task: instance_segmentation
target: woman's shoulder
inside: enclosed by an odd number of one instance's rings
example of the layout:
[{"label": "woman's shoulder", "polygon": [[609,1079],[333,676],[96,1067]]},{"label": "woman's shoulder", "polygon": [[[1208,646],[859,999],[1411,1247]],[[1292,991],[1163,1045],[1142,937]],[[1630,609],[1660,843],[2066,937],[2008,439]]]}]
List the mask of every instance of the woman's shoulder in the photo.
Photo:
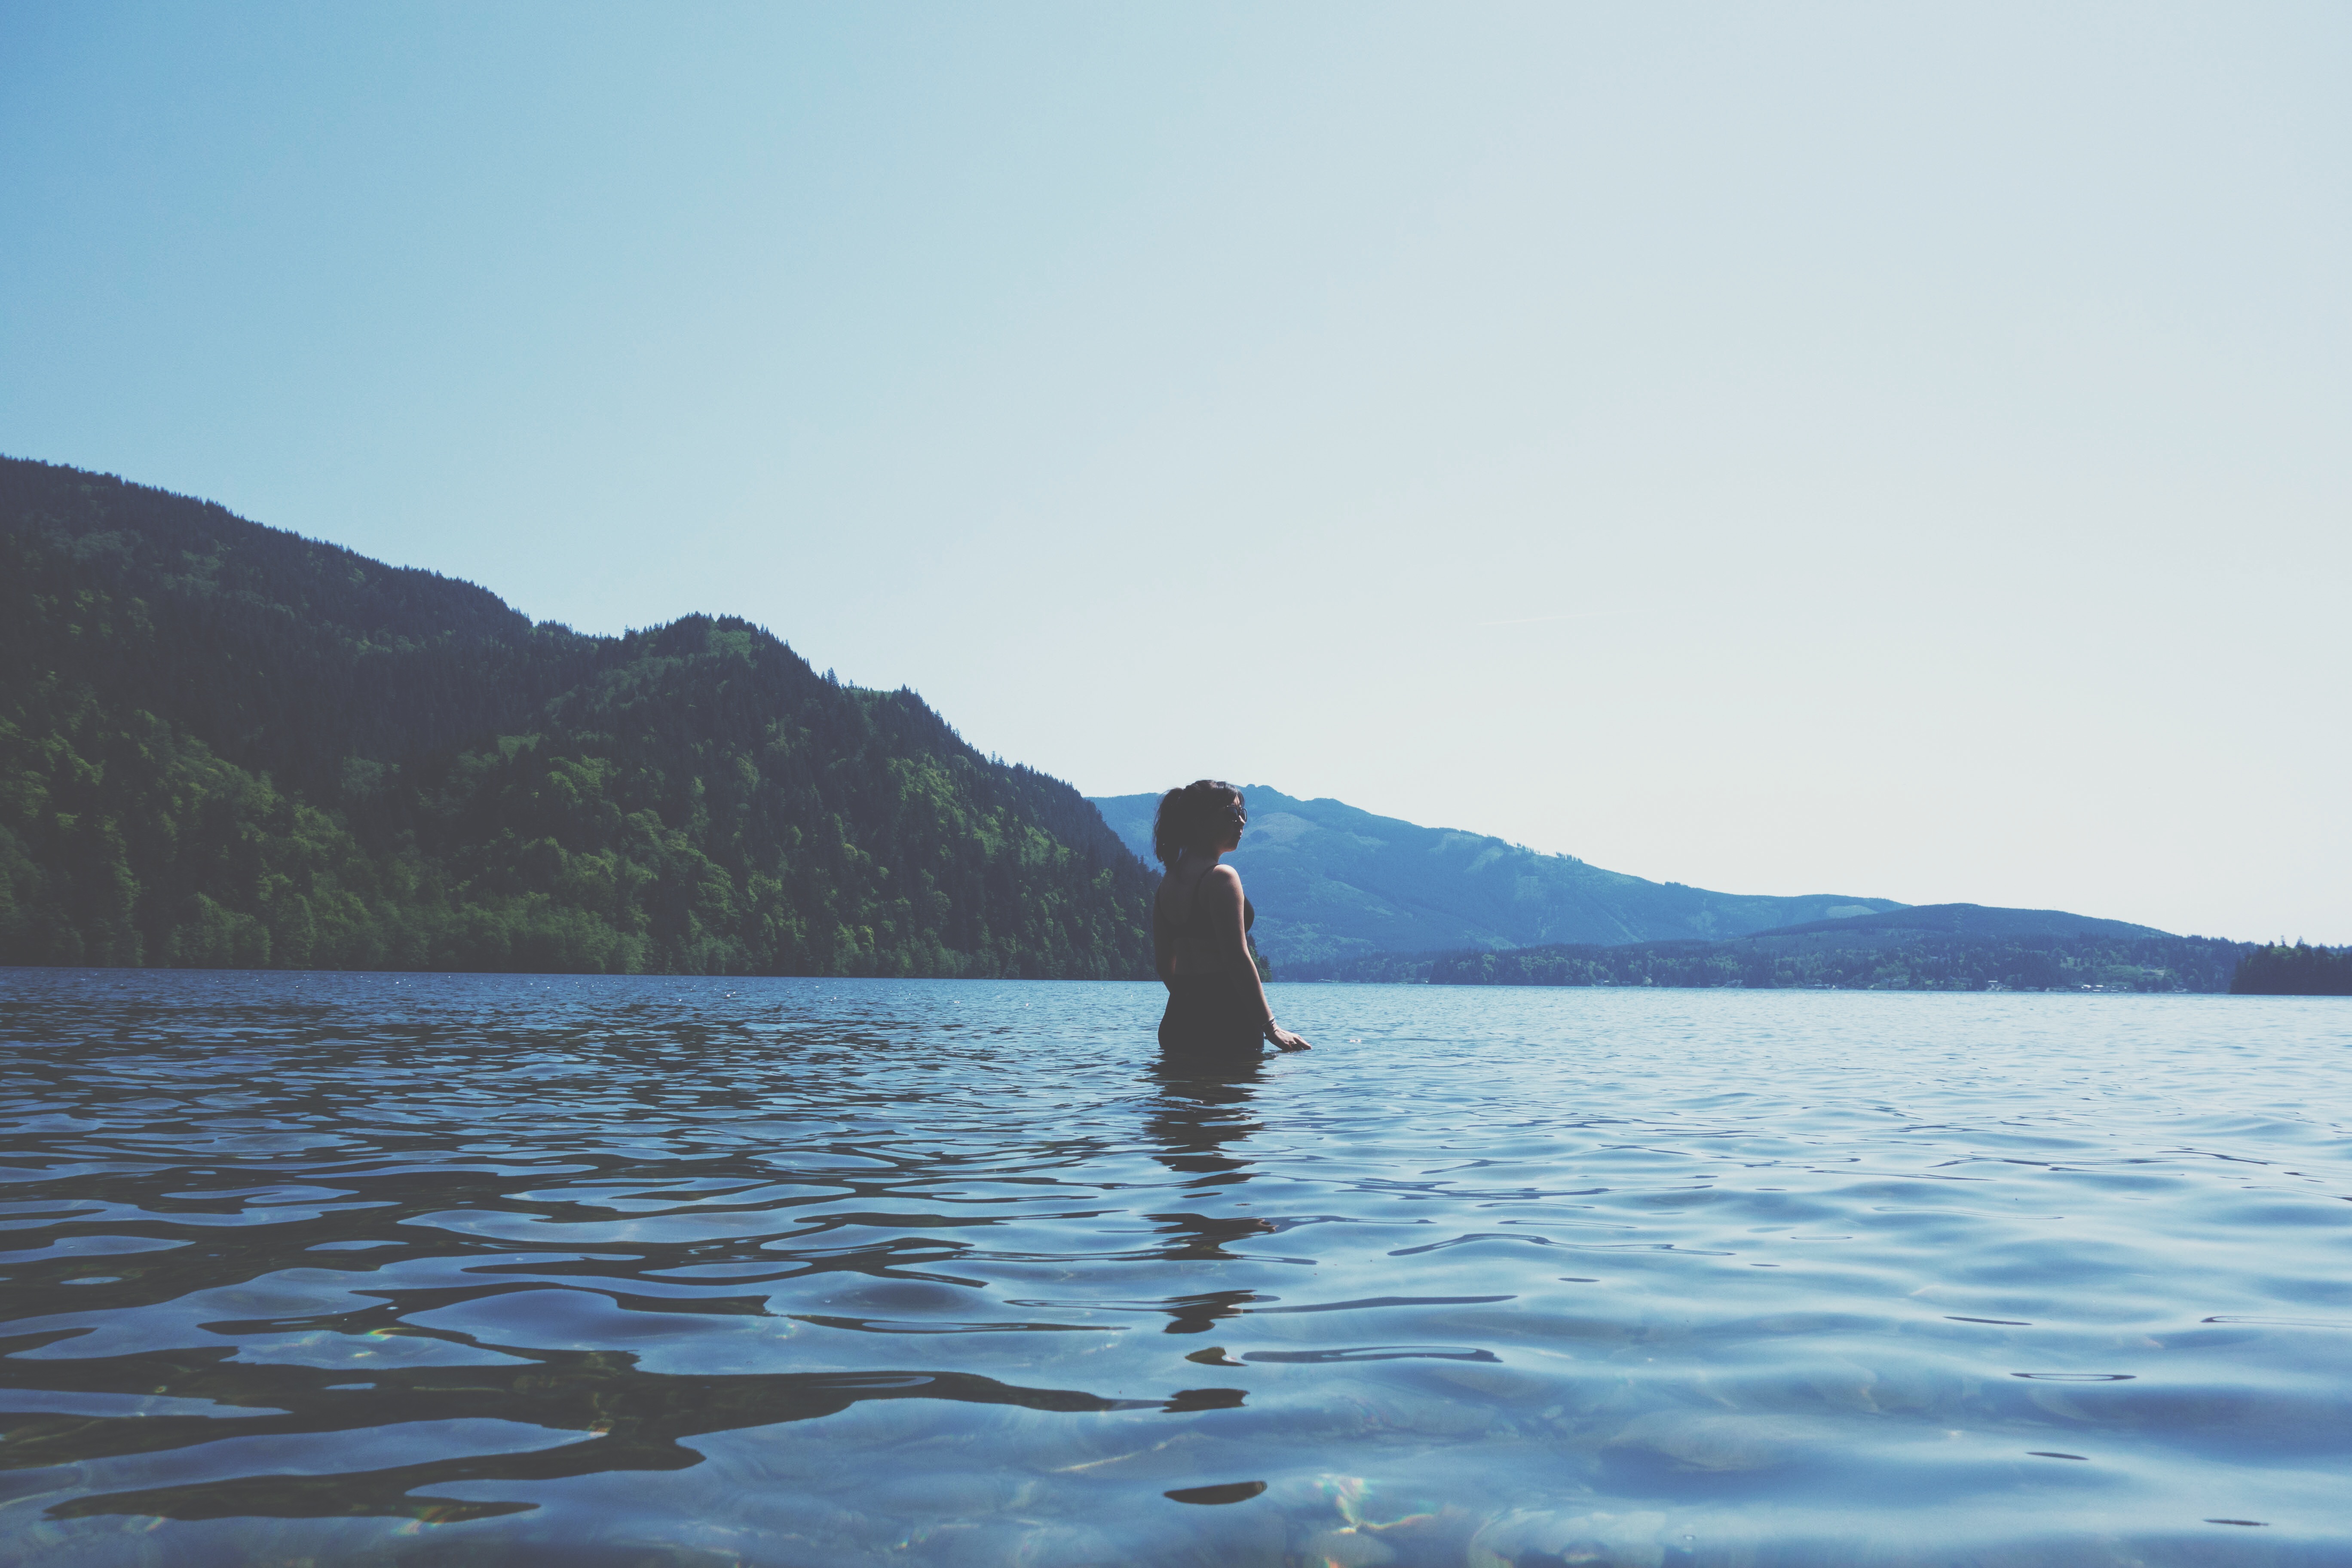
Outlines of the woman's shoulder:
[{"label": "woman's shoulder", "polygon": [[1229,892],[1238,891],[1241,886],[1241,879],[1236,868],[1221,863],[1210,868],[1201,879],[1205,888]]}]

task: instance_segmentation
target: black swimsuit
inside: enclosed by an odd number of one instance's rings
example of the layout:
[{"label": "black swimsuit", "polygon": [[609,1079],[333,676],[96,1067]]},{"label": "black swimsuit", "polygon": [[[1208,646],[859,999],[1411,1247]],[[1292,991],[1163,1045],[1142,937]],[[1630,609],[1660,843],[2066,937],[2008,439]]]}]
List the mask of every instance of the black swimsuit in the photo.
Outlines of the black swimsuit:
[{"label": "black swimsuit", "polygon": [[[1253,1059],[1261,1054],[1265,1018],[1255,981],[1255,973],[1229,964],[1206,973],[1173,973],[1166,980],[1171,996],[1159,1028],[1159,1040],[1165,1054],[1187,1058]],[[1182,923],[1173,933],[1176,942],[1208,941],[1197,901],[1205,875],[1194,885]],[[1255,919],[1255,911],[1245,896],[1244,907],[1244,942]],[[1154,920],[1168,920],[1155,899]]]}]

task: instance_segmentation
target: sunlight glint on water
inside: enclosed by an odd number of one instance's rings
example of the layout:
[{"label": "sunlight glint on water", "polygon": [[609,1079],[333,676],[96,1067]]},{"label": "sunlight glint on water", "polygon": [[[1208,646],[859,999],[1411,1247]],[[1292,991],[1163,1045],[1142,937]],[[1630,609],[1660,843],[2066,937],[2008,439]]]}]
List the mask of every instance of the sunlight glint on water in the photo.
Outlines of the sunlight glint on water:
[{"label": "sunlight glint on water", "polygon": [[0,1554],[68,1563],[389,1563],[1555,1564],[2339,1563],[2352,1557],[2352,1166],[2344,1143],[2352,1010],[2337,1000],[1283,986],[1283,1019],[1321,1043],[1242,1082],[1181,1081],[1154,1070],[1155,985],[146,973],[0,972],[7,1189],[0,1194]]}]

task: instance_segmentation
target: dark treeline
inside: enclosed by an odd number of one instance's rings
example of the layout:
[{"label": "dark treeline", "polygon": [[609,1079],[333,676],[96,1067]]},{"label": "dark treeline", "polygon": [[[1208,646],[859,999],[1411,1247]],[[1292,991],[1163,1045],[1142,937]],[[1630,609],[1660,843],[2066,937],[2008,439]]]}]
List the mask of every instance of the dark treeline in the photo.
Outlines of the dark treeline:
[{"label": "dark treeline", "polygon": [[699,617],[614,639],[532,624],[484,590],[242,521],[217,507],[59,467],[0,458],[0,961],[21,963],[1092,977],[1148,976],[1150,874],[1067,784],[981,756],[913,695],[843,688],[751,624]]},{"label": "dark treeline", "polygon": [[2023,936],[1929,938],[1894,946],[1842,946],[1780,939],[1592,946],[1544,946],[1503,951],[1382,955],[1330,964],[1286,966],[1291,979],[1516,985],[2077,991],[2090,986],[2107,990],[2223,992],[2248,945],[2207,938],[2163,936],[2125,939],[2094,935]]},{"label": "dark treeline", "polygon": [[2291,946],[2280,942],[2259,947],[2248,953],[2228,987],[2234,994],[2251,994],[2352,995],[2352,947],[2334,949],[2309,946],[2299,941]]},{"label": "dark treeline", "polygon": [[1329,982],[1365,984],[1427,984],[1435,963],[1458,955],[1454,949],[1443,952],[1379,952],[1338,958],[1286,960],[1281,968],[1281,977],[1286,981]]}]

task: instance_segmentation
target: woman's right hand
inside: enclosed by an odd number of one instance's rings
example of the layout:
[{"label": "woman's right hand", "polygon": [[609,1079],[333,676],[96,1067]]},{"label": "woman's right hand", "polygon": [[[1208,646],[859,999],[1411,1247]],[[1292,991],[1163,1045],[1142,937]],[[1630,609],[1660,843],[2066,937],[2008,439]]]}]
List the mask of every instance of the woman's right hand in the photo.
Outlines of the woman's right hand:
[{"label": "woman's right hand", "polygon": [[1274,1025],[1267,1029],[1265,1037],[1282,1051],[1295,1051],[1310,1049],[1311,1046],[1304,1037]]}]

